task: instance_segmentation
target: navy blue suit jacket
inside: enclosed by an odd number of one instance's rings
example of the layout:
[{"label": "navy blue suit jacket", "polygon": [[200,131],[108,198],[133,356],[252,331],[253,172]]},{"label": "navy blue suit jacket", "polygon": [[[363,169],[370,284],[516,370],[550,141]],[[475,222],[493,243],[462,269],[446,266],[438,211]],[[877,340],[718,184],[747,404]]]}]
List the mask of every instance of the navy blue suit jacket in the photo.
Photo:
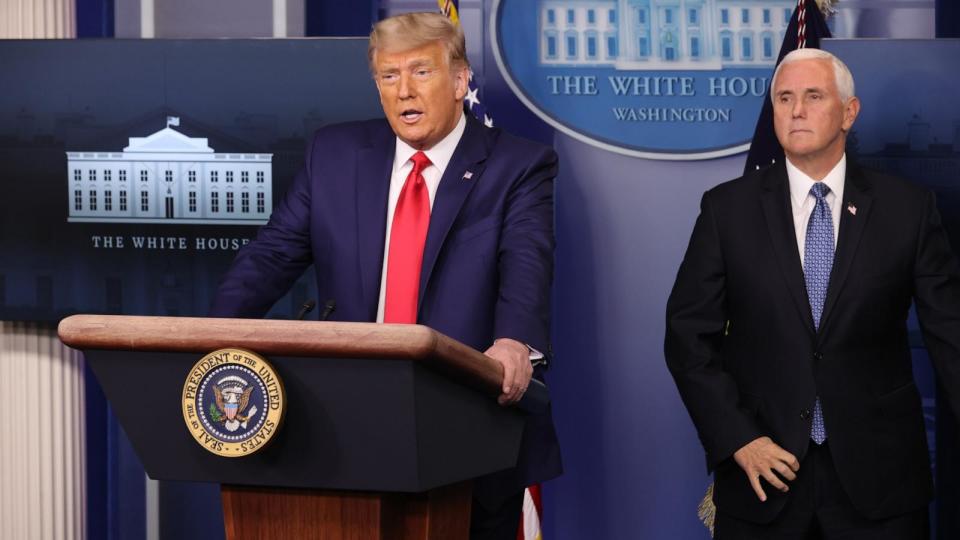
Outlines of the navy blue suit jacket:
[{"label": "navy blue suit jacket", "polygon": [[[439,185],[433,205],[423,258],[417,321],[481,351],[499,337],[510,337],[547,353],[553,257],[553,184],[558,160],[552,149],[484,126],[469,116],[466,128]],[[383,262],[388,194],[395,149],[395,136],[385,119],[329,126],[317,131],[307,151],[306,165],[254,241],[241,250],[219,288],[210,315],[224,317],[262,317],[311,263],[315,268],[319,299],[336,299],[336,308],[329,320],[373,322],[376,318]],[[498,476],[496,492],[555,477],[561,472],[559,453],[550,414],[529,417],[517,469]]]}]

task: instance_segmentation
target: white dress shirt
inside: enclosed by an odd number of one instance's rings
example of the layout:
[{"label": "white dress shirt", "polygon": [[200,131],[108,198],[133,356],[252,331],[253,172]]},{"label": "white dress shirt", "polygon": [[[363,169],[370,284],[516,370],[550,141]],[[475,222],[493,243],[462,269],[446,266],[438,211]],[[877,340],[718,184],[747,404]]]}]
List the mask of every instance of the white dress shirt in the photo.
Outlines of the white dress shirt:
[{"label": "white dress shirt", "polygon": [[[389,189],[384,254],[377,314],[377,322],[383,323],[384,317],[387,268],[389,259],[390,237],[396,206],[404,184],[413,167],[412,156],[418,151],[397,137],[394,161]],[[431,163],[423,169],[422,174],[428,190],[429,201],[431,210],[442,177],[465,130],[467,118],[462,114],[454,129],[445,137],[430,149],[423,151]]]},{"label": "white dress shirt", "polygon": [[[794,225],[801,262],[803,264],[805,256],[805,241],[808,223],[816,204],[816,198],[810,191],[816,181],[801,171],[787,159],[786,164],[790,190]],[[838,236],[843,197],[846,168],[846,158],[844,154],[836,165],[822,180],[830,189],[825,199],[831,210],[833,224],[834,244],[835,249]]]}]

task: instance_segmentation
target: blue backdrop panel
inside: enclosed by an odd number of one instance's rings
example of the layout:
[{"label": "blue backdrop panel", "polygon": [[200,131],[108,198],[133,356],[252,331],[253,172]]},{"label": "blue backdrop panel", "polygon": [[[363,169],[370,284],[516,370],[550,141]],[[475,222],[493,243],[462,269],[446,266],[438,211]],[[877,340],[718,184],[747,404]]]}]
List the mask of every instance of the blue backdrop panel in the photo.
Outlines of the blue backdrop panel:
[{"label": "blue backdrop panel", "polygon": [[[323,124],[382,115],[366,66],[365,40],[99,40],[95,41],[0,41],[0,174],[0,251],[14,255],[0,259],[0,319],[55,320],[74,312],[189,315],[204,315],[217,281],[243,241],[254,237],[255,226],[225,224],[224,219],[186,221],[188,177],[177,164],[186,158],[171,153],[171,164],[150,166],[149,209],[159,208],[167,188],[168,212],[152,222],[75,221],[75,211],[118,211],[122,208],[120,170],[111,177],[80,162],[68,169],[68,152],[87,158],[111,158],[132,170],[127,181],[130,210],[141,209],[140,177],[133,178],[144,156],[117,157],[139,137],[148,146],[165,128],[168,117],[178,117],[179,125],[171,126],[182,144],[206,144],[217,153],[216,159],[242,160],[270,153],[267,193],[276,202],[301,167],[306,136]],[[242,210],[241,190],[255,190],[257,179],[236,174],[236,202],[221,197],[218,216],[230,219]],[[275,307],[273,316],[291,316],[310,294],[313,283],[306,279]],[[232,179],[223,172],[219,181],[200,177],[200,211],[214,211],[206,190],[227,189]],[[99,195],[88,195],[89,179],[96,179]],[[164,168],[175,171],[173,178],[163,178]],[[16,211],[28,204],[31,212]]]},{"label": "blue backdrop panel", "polygon": [[[709,482],[697,437],[662,359],[665,303],[697,213],[700,196],[706,189],[741,173],[744,156],[684,163],[638,159],[614,154],[557,133],[520,103],[497,68],[487,26],[484,97],[495,122],[506,130],[553,144],[560,156],[560,172],[556,185],[556,265],[553,319],[555,361],[548,374],[565,468],[565,475],[544,485],[544,537],[551,540],[577,540],[587,538],[691,539],[708,537],[696,516],[696,508]],[[485,17],[489,22],[494,2],[485,0]]]},{"label": "blue backdrop panel", "polygon": [[305,0],[304,6],[305,12],[305,35],[329,37],[336,36],[367,36],[370,32],[372,25],[371,21],[375,20],[378,2],[374,0],[354,0],[349,2],[317,0]]},{"label": "blue backdrop panel", "polygon": [[557,183],[557,259],[555,323],[556,362],[549,376],[566,469],[564,476],[548,485],[545,494],[548,539],[608,538],[707,538],[707,533],[696,517],[697,506],[709,482],[699,441],[663,359],[664,314],[667,297],[688,240],[703,192],[721,181],[738,176],[743,167],[743,156],[690,163],[645,161],[614,155],[558,134],[555,145],[561,156],[561,173]]},{"label": "blue backdrop panel", "polygon": [[[852,131],[849,153],[865,165],[907,178],[936,192],[940,212],[956,253],[960,253],[960,105],[955,98],[960,79],[956,67],[960,52],[960,39],[938,40],[830,40],[824,46],[845,60],[853,73],[863,109]],[[960,504],[958,460],[957,422],[944,399],[940,399],[930,361],[923,347],[918,321],[912,316],[909,323],[914,350],[914,369],[924,401],[924,410],[937,487],[934,526],[936,538],[951,539],[960,537],[957,509]]]},{"label": "blue backdrop panel", "polygon": [[952,0],[936,0],[936,38],[956,38],[960,37],[960,4]]},{"label": "blue backdrop panel", "polygon": [[[565,475],[544,485],[544,537],[551,540],[575,540],[587,538],[689,539],[708,538],[708,532],[697,519],[697,507],[709,483],[701,446],[665,365],[662,352],[666,301],[699,209],[700,196],[707,188],[740,175],[745,155],[703,161],[677,162],[637,159],[605,151],[561,134],[552,135],[552,129],[519,103],[494,63],[488,28],[484,93],[491,113],[499,127],[552,143],[560,156],[560,172],[556,185],[556,266],[553,321],[555,361],[548,375],[565,468]],[[488,0],[484,3],[488,21],[495,2]]]},{"label": "blue backdrop panel", "polygon": [[114,0],[76,0],[76,37],[82,38],[114,37]]}]

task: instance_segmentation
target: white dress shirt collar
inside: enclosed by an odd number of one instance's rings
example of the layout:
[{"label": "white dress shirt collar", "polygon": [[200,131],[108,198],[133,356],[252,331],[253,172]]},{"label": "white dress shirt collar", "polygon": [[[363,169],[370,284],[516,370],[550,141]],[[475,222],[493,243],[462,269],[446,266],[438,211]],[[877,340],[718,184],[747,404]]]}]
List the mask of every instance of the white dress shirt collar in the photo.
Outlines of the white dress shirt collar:
[{"label": "white dress shirt collar", "polygon": [[[810,189],[817,182],[786,159],[786,166],[792,201],[794,208],[799,208],[803,206],[806,199],[810,194]],[[830,188],[833,201],[843,201],[844,183],[846,172],[846,157],[844,153],[838,162],[822,181]]]},{"label": "white dress shirt collar", "polygon": [[[431,148],[424,151],[433,166],[442,173],[446,168],[465,130],[466,122],[465,114],[461,113],[460,118],[452,131]],[[393,169],[395,173],[404,166],[417,151],[398,137],[396,137],[395,159]]]},{"label": "white dress shirt collar", "polygon": [[[809,192],[816,181],[798,169],[787,158],[786,165],[791,196],[792,215],[801,263],[805,261],[805,240],[810,217],[816,206],[816,198]],[[831,190],[825,197],[825,201],[829,207],[833,224],[834,246],[838,240],[846,170],[846,159],[844,154],[835,166],[822,180]]]}]

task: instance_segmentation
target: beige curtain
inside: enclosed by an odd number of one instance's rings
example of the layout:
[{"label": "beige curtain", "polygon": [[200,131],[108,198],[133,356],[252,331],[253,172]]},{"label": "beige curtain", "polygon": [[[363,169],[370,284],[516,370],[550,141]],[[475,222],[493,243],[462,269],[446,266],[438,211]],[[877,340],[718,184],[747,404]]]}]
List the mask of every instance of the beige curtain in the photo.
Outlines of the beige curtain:
[{"label": "beige curtain", "polygon": [[75,2],[71,0],[0,0],[0,39],[76,38]]},{"label": "beige curtain", "polygon": [[0,322],[0,457],[0,539],[82,539],[85,535],[85,433],[83,359],[79,353],[61,344],[52,327],[33,323]]},{"label": "beige curtain", "polygon": [[[61,344],[52,325],[0,321],[0,539],[84,539],[85,533],[86,505],[85,436],[83,360],[79,354]],[[0,39],[65,38],[76,37],[74,0],[0,0]]]}]

